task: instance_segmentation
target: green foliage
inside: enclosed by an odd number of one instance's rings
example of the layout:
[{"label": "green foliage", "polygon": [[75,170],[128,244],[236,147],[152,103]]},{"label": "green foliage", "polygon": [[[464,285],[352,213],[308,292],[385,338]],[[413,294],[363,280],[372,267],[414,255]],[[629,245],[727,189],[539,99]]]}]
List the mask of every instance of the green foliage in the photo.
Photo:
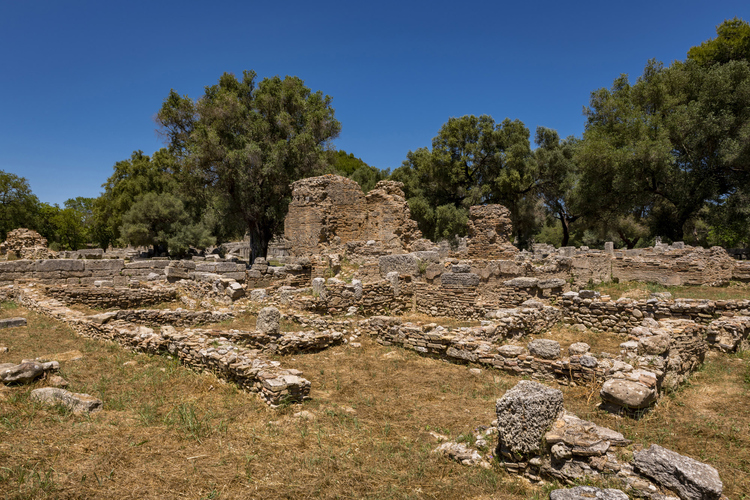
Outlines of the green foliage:
[{"label": "green foliage", "polygon": [[750,160],[750,127],[746,118],[750,105],[750,66],[745,60],[704,67],[692,61],[677,63],[668,68],[651,60],[635,84],[631,85],[625,75],[616,79],[611,89],[600,89],[592,93],[590,107],[586,111],[588,119],[583,141],[575,151],[581,174],[576,195],[588,224],[602,232],[608,228],[615,231],[628,247],[635,246],[643,234],[642,228],[647,227],[650,234],[664,236],[671,241],[682,239],[687,222],[696,217],[706,203],[721,202],[748,181],[746,166]]},{"label": "green foliage", "polygon": [[27,180],[14,174],[0,171],[0,239],[4,241],[8,232],[19,227],[36,228],[39,201],[36,196],[32,194]]},{"label": "green foliage", "polygon": [[156,118],[173,152],[188,176],[201,188],[215,197],[215,205],[222,210],[222,223],[249,234],[253,259],[259,255],[265,255],[268,243],[273,235],[280,232],[290,196],[290,184],[296,180],[325,172],[333,162],[329,144],[339,133],[340,123],[335,119],[330,97],[310,90],[298,77],[266,78],[256,85],[256,73],[246,70],[240,80],[230,73],[222,74],[217,85],[206,87],[204,95],[197,101],[171,90]]},{"label": "green foliage", "polygon": [[[526,195],[533,190],[536,182],[531,155],[528,129],[519,121],[506,119],[498,124],[488,115],[477,117],[472,115],[458,118],[450,118],[442,127],[432,142],[432,149],[423,148],[409,152],[403,165],[394,171],[390,178],[405,183],[405,193],[415,218],[424,234],[435,239],[443,238],[455,228],[461,214],[465,214],[469,207],[476,204],[499,203],[508,207],[511,211],[517,233],[523,241],[530,235],[526,208]],[[450,205],[456,209],[451,211],[446,208],[438,209]]]},{"label": "green foliage", "polygon": [[750,25],[745,21],[736,17],[731,20],[726,20],[720,25],[716,27],[717,37],[702,43],[700,46],[692,47],[688,52],[687,58],[703,66],[710,66],[716,64],[724,64],[730,61],[750,61]]},{"label": "green foliage", "polygon": [[183,255],[191,245],[202,249],[215,243],[215,238],[211,236],[210,231],[204,224],[193,222],[180,199],[171,193],[164,193],[148,192],[138,198],[127,213],[122,218],[123,222],[121,229],[123,239],[130,244],[160,247],[167,248],[173,255]]},{"label": "green foliage", "polygon": [[367,164],[363,161],[352,154],[342,150],[338,150],[334,156],[334,168],[338,174],[350,178],[358,183],[365,194],[372,190],[379,181],[387,179],[389,174],[388,170],[380,170]]},{"label": "green foliage", "polygon": [[535,144],[539,147],[533,152],[539,178],[537,188],[545,207],[550,214],[560,222],[559,227],[561,231],[559,246],[568,246],[570,239],[570,225],[579,218],[581,209],[576,196],[577,192],[574,188],[578,179],[578,166],[575,160],[575,152],[579,141],[572,136],[561,142],[556,131],[539,126],[536,131]]},{"label": "green foliage", "polygon": [[95,201],[93,207],[94,229],[98,242],[103,248],[112,243],[125,243],[125,239],[121,239],[121,228],[125,214],[129,212],[140,196],[149,193],[174,193],[178,188],[177,176],[179,169],[176,159],[169,151],[163,149],[158,151],[153,155],[153,159],[141,151],[134,151],[129,159],[118,162],[113,167],[114,172],[102,186],[106,191]]}]

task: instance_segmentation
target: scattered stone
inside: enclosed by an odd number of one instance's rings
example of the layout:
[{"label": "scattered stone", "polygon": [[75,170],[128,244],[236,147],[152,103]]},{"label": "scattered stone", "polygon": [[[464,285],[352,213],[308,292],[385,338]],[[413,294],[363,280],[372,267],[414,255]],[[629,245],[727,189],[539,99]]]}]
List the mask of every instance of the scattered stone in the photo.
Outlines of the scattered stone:
[{"label": "scattered stone", "polygon": [[267,293],[265,289],[255,289],[250,292],[250,300],[254,302],[260,302],[264,301],[267,297]]},{"label": "scattered stone", "polygon": [[245,296],[245,291],[241,284],[235,281],[229,283],[225,290],[225,294],[232,300],[237,300]]},{"label": "scattered stone", "polygon": [[514,387],[505,393],[503,397],[497,400],[496,406],[499,440],[499,450],[505,458],[516,461],[530,454],[537,453],[541,448],[541,441],[544,434],[563,411],[563,395],[561,391],[546,386],[534,381],[522,380]]},{"label": "scattered stone", "polygon": [[30,396],[30,400],[49,405],[61,404],[76,413],[91,413],[101,410],[103,405],[102,401],[87,394],[72,393],[66,390],[60,388],[46,387],[31,391]]},{"label": "scattered stone", "polygon": [[638,470],[661,485],[675,492],[682,500],[719,499],[722,495],[723,485],[717,471],[713,467],[659,446],[653,443],[649,449],[634,453],[634,463]]},{"label": "scattered stone", "polygon": [[2,347],[0,347],[0,353],[5,353],[9,352],[9,348],[4,346]]},{"label": "scattered stone", "polygon": [[561,350],[559,342],[549,339],[533,339],[527,346],[529,351],[532,356],[539,357],[546,359],[555,359],[559,358]]},{"label": "scattered stone", "polygon": [[469,371],[469,373],[475,376],[477,376],[481,375],[481,369],[477,368],[470,368]]},{"label": "scattered stone", "polygon": [[297,412],[293,414],[294,417],[302,420],[306,420],[310,421],[315,420],[315,418],[314,414],[306,410],[302,410],[304,411]]},{"label": "scattered stone", "polygon": [[265,307],[259,312],[256,323],[256,329],[267,334],[278,334],[280,331],[280,313],[278,309],[274,307]]},{"label": "scattered stone", "polygon": [[628,500],[628,495],[617,489],[602,489],[590,486],[578,486],[568,489],[558,489],[550,492],[550,500],[589,500],[593,499],[602,500]]},{"label": "scattered stone", "polygon": [[18,327],[27,326],[27,322],[26,318],[20,317],[15,318],[0,319],[0,328]]},{"label": "scattered stone", "polygon": [[657,400],[657,393],[656,389],[647,386],[639,382],[625,379],[609,379],[604,383],[600,392],[601,398],[605,401],[626,409],[642,409],[647,407]]},{"label": "scattered stone", "polygon": [[521,355],[526,354],[527,351],[525,347],[518,345],[503,345],[498,348],[498,352],[504,357],[509,358],[517,357]]},{"label": "scattered stone", "polygon": [[477,450],[470,448],[463,443],[449,442],[443,443],[433,450],[433,453],[441,453],[458,462],[463,465],[472,466],[480,466],[486,468],[490,468],[490,464],[484,460]]},{"label": "scattered stone", "polygon": [[590,351],[590,347],[587,343],[581,342],[577,342],[570,345],[568,349],[569,356],[582,355],[587,353]]},{"label": "scattered stone", "polygon": [[596,291],[590,290],[580,290],[578,293],[579,298],[584,299],[589,299],[598,298],[600,297],[600,293]]},{"label": "scattered stone", "polygon": [[47,383],[53,387],[66,388],[70,383],[62,377],[58,375],[49,375],[47,379]]},{"label": "scattered stone", "polygon": [[27,384],[42,376],[47,372],[59,369],[59,363],[55,361],[47,363],[42,363],[26,360],[17,365],[9,364],[0,365],[0,382],[7,383]]}]

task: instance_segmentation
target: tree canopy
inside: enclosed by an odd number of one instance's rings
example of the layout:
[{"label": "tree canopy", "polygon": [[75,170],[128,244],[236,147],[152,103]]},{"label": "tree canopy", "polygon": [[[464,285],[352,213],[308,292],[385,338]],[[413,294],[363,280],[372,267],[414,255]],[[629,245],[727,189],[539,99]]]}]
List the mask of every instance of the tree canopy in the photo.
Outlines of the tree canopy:
[{"label": "tree canopy", "polygon": [[404,182],[406,193],[412,213],[424,234],[436,240],[465,232],[465,223],[468,217],[468,209],[471,205],[487,203],[499,203],[507,206],[511,211],[517,233],[523,240],[525,227],[523,213],[524,196],[533,190],[536,182],[531,161],[529,130],[518,120],[506,119],[497,125],[492,117],[467,115],[459,118],[450,118],[442,127],[432,142],[432,149],[423,148],[407,153],[407,158],[403,165],[392,173],[392,179]]},{"label": "tree canopy", "polygon": [[256,85],[256,72],[244,71],[241,81],[229,73],[223,73],[217,85],[207,86],[203,96],[195,100],[171,90],[157,116],[157,121],[168,142],[170,150],[179,160],[181,166],[200,186],[217,196],[217,205],[222,211],[223,223],[249,235],[253,258],[264,255],[271,237],[281,231],[290,195],[290,185],[294,180],[327,172],[333,162],[330,142],[340,132],[340,123],[335,119],[330,97],[319,91],[313,93],[298,77],[266,78]]}]

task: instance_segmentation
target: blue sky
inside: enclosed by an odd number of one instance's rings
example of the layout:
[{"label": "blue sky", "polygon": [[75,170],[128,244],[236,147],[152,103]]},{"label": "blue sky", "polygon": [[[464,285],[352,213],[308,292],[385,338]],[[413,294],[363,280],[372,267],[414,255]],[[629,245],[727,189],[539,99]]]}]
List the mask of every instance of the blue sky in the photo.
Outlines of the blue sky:
[{"label": "blue sky", "polygon": [[443,123],[453,116],[489,114],[498,122],[507,117],[523,121],[533,134],[538,125],[555,129],[563,136],[583,134],[583,110],[593,89],[608,87],[621,72],[636,78],[650,57],[667,63],[684,58],[689,48],[715,36],[715,25],[736,16],[750,21],[750,1],[641,1],[619,2],[386,1],[370,2],[145,1],[40,1],[0,3],[0,169],[26,178],[41,201],[61,204],[70,197],[98,195],[114,164],[139,149],[149,154],[163,146],[152,118],[172,88],[195,99],[225,71],[239,75],[245,69],[255,69],[259,77],[297,75],[312,89],[330,95],[343,131],[334,145],[377,167],[395,169],[410,150],[429,145]]}]

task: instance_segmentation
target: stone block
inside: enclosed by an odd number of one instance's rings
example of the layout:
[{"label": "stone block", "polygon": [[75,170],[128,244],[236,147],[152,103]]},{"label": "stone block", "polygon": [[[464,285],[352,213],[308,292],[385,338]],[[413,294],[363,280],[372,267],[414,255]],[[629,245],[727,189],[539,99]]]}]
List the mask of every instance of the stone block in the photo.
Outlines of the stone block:
[{"label": "stone block", "polygon": [[33,267],[33,271],[42,273],[49,272],[60,272],[85,271],[85,265],[83,261],[70,259],[47,259],[35,263]]},{"label": "stone block", "polygon": [[183,279],[189,279],[189,271],[187,268],[179,267],[170,267],[165,268],[165,274],[168,280],[172,282]]},{"label": "stone block", "polygon": [[600,394],[601,398],[605,401],[626,409],[642,409],[647,407],[651,404],[656,401],[657,397],[656,389],[647,386],[639,382],[625,379],[609,379],[603,385]]},{"label": "stone block", "polygon": [[499,451],[507,460],[518,461],[542,451],[542,438],[546,432],[563,411],[563,395],[561,391],[546,386],[534,381],[522,380],[514,387],[505,393],[503,397],[497,400],[496,407],[499,438]]},{"label": "stone block", "polygon": [[550,492],[550,500],[628,500],[629,498],[627,494],[618,489],[602,489],[590,486],[578,486],[568,489],[558,489]]},{"label": "stone block", "polygon": [[105,271],[119,274],[125,265],[124,261],[120,259],[108,259],[104,260],[86,260],[83,262],[85,270],[90,271]]},{"label": "stone block", "polygon": [[675,492],[682,500],[718,499],[722,497],[723,486],[718,473],[713,467],[659,446],[653,443],[648,449],[634,453],[634,463],[639,471],[659,484]]},{"label": "stone block", "polygon": [[274,307],[264,307],[259,313],[256,322],[256,329],[264,333],[271,334],[278,334],[280,331],[280,313],[278,309]]},{"label": "stone block", "polygon": [[381,276],[386,276],[392,272],[396,272],[399,274],[410,275],[415,276],[419,274],[418,259],[412,254],[404,254],[400,255],[389,255],[380,257],[378,262]]},{"label": "stone block", "polygon": [[519,277],[509,280],[508,280],[503,283],[505,286],[517,288],[530,288],[537,287],[539,283],[539,279],[535,278],[527,277]]},{"label": "stone block", "polygon": [[556,359],[560,357],[561,348],[559,342],[549,339],[536,339],[529,342],[528,347],[529,352],[532,356],[539,357],[543,359]]},{"label": "stone block", "polygon": [[60,388],[46,387],[47,388],[36,389],[30,392],[30,400],[49,405],[61,404],[67,407],[75,413],[89,413],[101,410],[103,406],[103,402],[96,398],[87,394],[74,393]]},{"label": "stone block", "polygon": [[15,318],[0,319],[0,328],[18,327],[22,326],[26,326],[27,323],[26,318],[20,317]]},{"label": "stone block", "polygon": [[475,287],[479,285],[480,279],[479,275],[472,273],[443,273],[441,276],[441,284],[446,285],[457,285],[465,287]]}]

